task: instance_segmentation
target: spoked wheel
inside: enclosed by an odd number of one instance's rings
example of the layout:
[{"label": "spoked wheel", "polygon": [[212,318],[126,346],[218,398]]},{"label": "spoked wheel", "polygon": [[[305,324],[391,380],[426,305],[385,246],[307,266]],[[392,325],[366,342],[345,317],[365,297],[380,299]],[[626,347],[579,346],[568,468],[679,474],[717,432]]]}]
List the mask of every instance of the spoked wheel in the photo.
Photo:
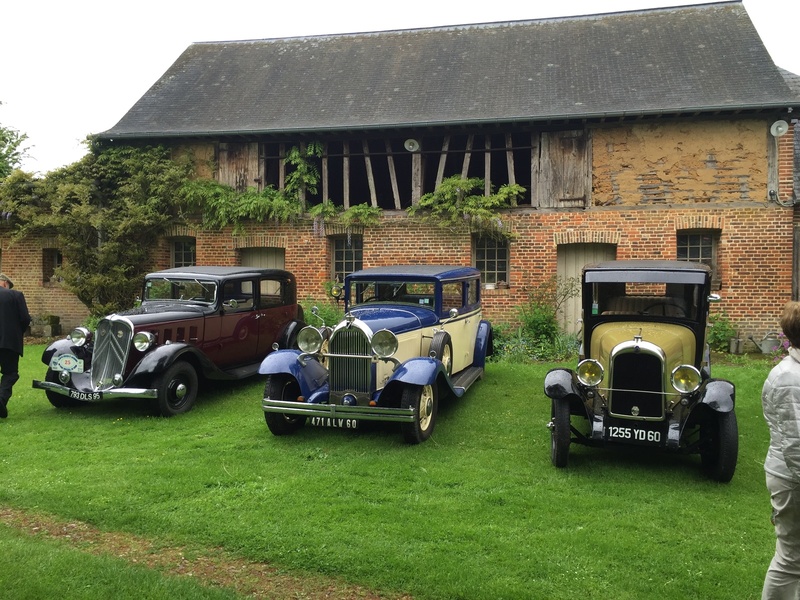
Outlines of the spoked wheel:
[{"label": "spoked wheel", "polygon": [[196,372],[190,364],[181,361],[174,364],[156,381],[158,410],[162,416],[169,417],[188,412],[194,405],[198,390],[198,377]]},{"label": "spoked wheel", "polygon": [[552,418],[549,426],[551,434],[551,461],[554,466],[558,468],[565,468],[568,464],[569,451],[571,440],[569,403],[564,400],[552,400]]},{"label": "spoked wheel", "polygon": [[[299,385],[293,377],[282,375],[271,375],[266,383],[264,393],[265,397],[274,400],[285,400],[294,401],[302,394]],[[265,412],[266,423],[271,433],[277,436],[291,434],[304,426],[307,418],[304,416],[279,413]]]},{"label": "spoked wheel", "polygon": [[700,424],[700,432],[701,440],[700,451],[701,463],[703,470],[709,478],[720,482],[727,483],[733,478],[738,458],[738,427],[735,413],[731,411],[726,413],[712,413]]},{"label": "spoked wheel", "polygon": [[434,334],[430,348],[430,352],[435,353],[436,358],[441,361],[448,376],[452,376],[453,360],[453,352],[451,339],[449,334],[444,331],[439,331]]},{"label": "spoked wheel", "polygon": [[438,407],[437,389],[435,385],[406,385],[401,398],[401,409],[414,408],[415,419],[412,423],[402,423],[402,431],[405,441],[412,444],[418,444],[428,439],[431,435],[435,426]]}]

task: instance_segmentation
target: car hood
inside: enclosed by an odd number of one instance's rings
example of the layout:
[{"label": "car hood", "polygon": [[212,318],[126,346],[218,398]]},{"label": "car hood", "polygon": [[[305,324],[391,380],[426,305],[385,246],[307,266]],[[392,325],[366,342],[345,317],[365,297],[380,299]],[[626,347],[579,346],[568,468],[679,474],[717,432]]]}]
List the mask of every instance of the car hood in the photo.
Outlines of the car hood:
[{"label": "car hood", "polygon": [[416,308],[412,306],[399,308],[382,306],[368,307],[354,307],[350,313],[364,323],[374,332],[382,329],[386,329],[398,334],[419,329],[425,327],[430,327],[439,323],[439,318],[432,310],[421,308]]},{"label": "car hood", "polygon": [[696,346],[694,334],[691,329],[677,324],[632,321],[623,323],[617,322],[598,325],[592,332],[591,344],[589,357],[599,360],[602,364],[607,365],[612,350],[622,342],[632,342],[637,336],[641,336],[641,340],[659,347],[666,355],[668,364],[672,365],[683,364],[696,364],[695,350]]},{"label": "car hood", "polygon": [[209,311],[208,307],[183,303],[153,302],[147,302],[136,308],[117,313],[118,315],[130,319],[135,325],[139,325],[169,321],[196,319]]}]

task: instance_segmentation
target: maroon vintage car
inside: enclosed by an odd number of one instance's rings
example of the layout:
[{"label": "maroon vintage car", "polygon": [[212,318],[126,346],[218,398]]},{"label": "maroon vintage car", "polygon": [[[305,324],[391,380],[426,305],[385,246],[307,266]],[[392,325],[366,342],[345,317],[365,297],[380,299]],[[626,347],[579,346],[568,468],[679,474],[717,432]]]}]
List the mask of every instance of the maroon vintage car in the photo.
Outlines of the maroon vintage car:
[{"label": "maroon vintage car", "polygon": [[141,302],[137,308],[102,318],[94,332],[79,326],[65,339],[54,342],[43,353],[42,360],[48,367],[44,381],[33,380],[33,387],[44,390],[50,402],[57,407],[70,407],[107,399],[132,397],[154,399],[160,414],[170,416],[190,411],[196,399],[200,379],[238,379],[256,374],[260,363],[276,344],[282,348],[295,347],[297,332],[304,326],[302,307],[297,304],[295,277],[285,270],[246,267],[183,267],[151,273],[145,279]]}]

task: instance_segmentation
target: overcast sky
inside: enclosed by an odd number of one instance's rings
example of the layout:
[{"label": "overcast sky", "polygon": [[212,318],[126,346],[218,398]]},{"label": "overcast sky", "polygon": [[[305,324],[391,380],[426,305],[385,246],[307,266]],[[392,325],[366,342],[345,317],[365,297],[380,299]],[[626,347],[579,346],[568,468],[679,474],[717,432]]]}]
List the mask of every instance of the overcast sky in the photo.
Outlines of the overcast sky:
[{"label": "overcast sky", "polygon": [[[506,1],[474,2],[442,0],[404,0],[397,2],[307,0],[303,2],[192,0],[138,0],[134,2],[114,2],[107,0],[4,0],[2,11],[0,98],[0,124],[28,134],[29,156],[22,165],[24,170],[43,173],[79,160],[87,151],[81,142],[89,135],[110,129],[193,42],[256,39],[373,31],[543,18],[705,3],[701,1],[612,0]],[[744,0],[743,4],[777,66],[800,74],[800,45],[793,40],[786,0]]]}]

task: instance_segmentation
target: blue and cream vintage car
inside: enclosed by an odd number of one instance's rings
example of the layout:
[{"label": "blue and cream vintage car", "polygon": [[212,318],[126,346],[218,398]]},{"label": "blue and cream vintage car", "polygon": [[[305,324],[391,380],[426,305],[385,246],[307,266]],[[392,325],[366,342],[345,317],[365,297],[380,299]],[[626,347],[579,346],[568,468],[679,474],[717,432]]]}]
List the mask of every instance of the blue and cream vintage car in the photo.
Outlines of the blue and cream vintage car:
[{"label": "blue and cream vintage car", "polygon": [[486,357],[492,353],[492,329],[490,323],[482,318],[480,272],[472,267],[415,265],[371,268],[346,276],[343,288],[345,318],[332,328],[306,326],[298,335],[299,350],[277,350],[262,362],[259,372],[268,376],[262,405],[268,427],[275,436],[289,434],[308,423],[312,425],[356,429],[362,421],[387,421],[400,423],[404,439],[409,443],[419,443],[429,438],[434,430],[439,399],[448,394],[459,397],[483,375]]},{"label": "blue and cream vintage car", "polygon": [[582,272],[583,331],[581,357],[576,369],[555,368],[545,376],[544,391],[551,400],[551,459],[555,467],[567,467],[570,443],[589,445],[615,445],[632,449],[649,448],[699,455],[702,468],[711,479],[729,482],[735,471],[738,453],[738,430],[735,412],[735,389],[732,382],[711,377],[710,353],[706,339],[709,302],[719,300],[711,291],[711,269],[704,264],[662,260],[619,260],[587,265]]}]

